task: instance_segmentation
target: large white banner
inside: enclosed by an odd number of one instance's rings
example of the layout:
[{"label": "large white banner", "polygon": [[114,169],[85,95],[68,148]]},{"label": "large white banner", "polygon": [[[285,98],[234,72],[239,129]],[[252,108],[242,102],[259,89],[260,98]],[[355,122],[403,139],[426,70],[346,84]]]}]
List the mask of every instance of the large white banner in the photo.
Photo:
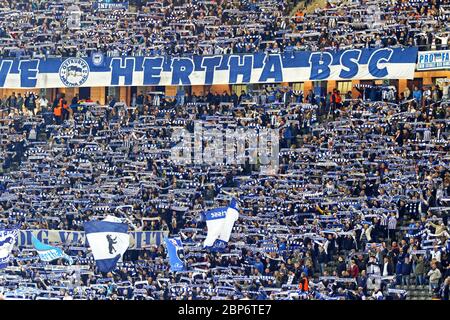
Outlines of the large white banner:
[{"label": "large white banner", "polygon": [[129,86],[203,85],[226,84],[271,83],[331,80],[374,79],[413,79],[416,65],[417,48],[381,48],[379,49],[356,49],[333,52],[309,52],[303,51],[278,54],[257,53],[253,54],[176,57],[163,56],[145,57],[105,57],[100,54],[94,54],[90,57],[82,58],[49,59],[43,60],[35,59],[29,60],[7,59],[1,60],[0,69],[0,88],[55,88],[66,87]]}]

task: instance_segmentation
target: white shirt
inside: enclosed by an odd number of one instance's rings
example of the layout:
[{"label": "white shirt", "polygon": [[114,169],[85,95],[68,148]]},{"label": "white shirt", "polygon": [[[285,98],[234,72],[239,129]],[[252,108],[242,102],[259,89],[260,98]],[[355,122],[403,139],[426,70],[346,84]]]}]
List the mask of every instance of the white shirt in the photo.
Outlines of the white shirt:
[{"label": "white shirt", "polygon": [[382,298],[383,296],[382,292],[380,291],[375,294],[374,292],[373,297],[374,297],[378,300]]},{"label": "white shirt", "polygon": [[427,128],[424,132],[424,139],[422,140],[426,141],[429,141],[431,138],[431,131],[428,129]]},{"label": "white shirt", "polygon": [[36,131],[33,127],[30,131],[29,135],[29,139],[32,140],[36,140]]},{"label": "white shirt", "polygon": [[374,264],[372,265],[371,265],[367,268],[367,272],[368,276],[370,274],[380,275],[380,267],[378,265]]},{"label": "white shirt", "polygon": [[388,263],[384,263],[383,268],[383,272],[382,276],[386,276],[390,275],[388,274],[388,270],[387,266],[388,268]]},{"label": "white shirt", "polygon": [[433,251],[431,251],[431,253],[432,259],[436,259],[437,262],[441,262],[441,252],[438,250],[437,252]]},{"label": "white shirt", "polygon": [[39,103],[41,107],[47,107],[48,105],[48,100],[45,98],[40,98]]},{"label": "white shirt", "polygon": [[448,40],[449,36],[448,35],[446,36],[436,36],[437,39],[441,40],[441,44],[443,45],[447,45],[448,44]]},{"label": "white shirt", "polygon": [[449,86],[447,85],[448,86],[443,86],[443,97],[447,97],[448,95],[449,90]]}]

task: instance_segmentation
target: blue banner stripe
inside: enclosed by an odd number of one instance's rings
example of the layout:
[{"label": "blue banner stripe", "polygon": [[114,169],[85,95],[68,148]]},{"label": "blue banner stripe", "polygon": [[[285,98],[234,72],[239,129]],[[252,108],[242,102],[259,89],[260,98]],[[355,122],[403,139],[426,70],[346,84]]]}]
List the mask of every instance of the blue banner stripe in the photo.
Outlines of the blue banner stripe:
[{"label": "blue banner stripe", "polygon": [[211,220],[221,219],[225,218],[228,207],[224,207],[222,208],[218,208],[205,212],[205,219],[206,221]]},{"label": "blue banner stripe", "polygon": [[[328,51],[320,52],[311,52],[303,51],[291,53],[277,54],[271,54],[271,56],[276,56],[280,58],[283,68],[306,68],[310,67],[310,61],[311,54],[322,54],[325,52],[331,54],[333,58],[331,65],[337,65],[341,64],[341,56],[346,52],[356,50],[346,50],[344,51],[332,52]],[[93,63],[92,58],[84,58],[92,72],[111,72],[111,60],[120,60],[124,65],[127,59],[132,59],[134,62],[134,71],[139,72],[143,71],[144,57],[129,57],[124,56],[120,57],[105,57],[102,65],[98,66]],[[257,54],[231,55],[220,55],[221,59],[221,63],[214,69],[220,71],[228,70],[230,57],[238,58],[240,62],[246,57],[252,57],[252,69],[258,69],[263,68],[268,55],[264,53],[255,53]],[[417,57],[418,49],[414,47],[410,48],[396,48],[392,49],[384,48],[381,50],[392,50],[393,54],[388,63],[415,63]],[[205,58],[209,58],[214,56],[194,56],[190,58],[188,57],[179,58],[169,57],[160,57],[164,60],[162,68],[164,72],[170,72],[172,69],[173,60],[191,60],[194,64],[194,71],[203,71],[206,69],[202,65]],[[40,73],[58,73],[62,62],[70,58],[61,59],[55,58],[51,58],[44,60],[38,60],[39,64],[38,69]],[[359,64],[367,64],[370,58],[378,49],[360,49],[361,55],[358,61]],[[19,74],[19,65],[21,61],[28,61],[30,60],[8,59],[4,59],[0,61],[14,61],[9,74]],[[157,58],[155,56],[146,58]]]},{"label": "blue banner stripe", "polygon": [[100,272],[109,272],[114,270],[118,261],[120,258],[120,254],[114,258],[110,259],[96,260],[96,264]]},{"label": "blue banner stripe", "polygon": [[86,223],[85,222],[84,227],[86,234],[92,233],[105,232],[110,232],[127,233],[128,229],[128,225],[123,223],[119,223],[104,221],[91,221]]}]

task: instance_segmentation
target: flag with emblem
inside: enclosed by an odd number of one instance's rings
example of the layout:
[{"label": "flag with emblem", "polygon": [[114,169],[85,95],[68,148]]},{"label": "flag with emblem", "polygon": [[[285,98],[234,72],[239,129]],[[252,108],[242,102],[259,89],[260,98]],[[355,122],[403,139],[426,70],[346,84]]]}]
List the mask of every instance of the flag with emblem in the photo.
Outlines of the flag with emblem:
[{"label": "flag with emblem", "polygon": [[128,232],[128,226],[126,223],[122,223],[120,219],[110,216],[109,216],[103,220],[91,221],[84,224],[84,229],[86,234],[86,238],[92,251],[97,266],[100,272],[109,272],[115,269],[117,262],[121,260],[123,255],[129,247],[130,239]]}]

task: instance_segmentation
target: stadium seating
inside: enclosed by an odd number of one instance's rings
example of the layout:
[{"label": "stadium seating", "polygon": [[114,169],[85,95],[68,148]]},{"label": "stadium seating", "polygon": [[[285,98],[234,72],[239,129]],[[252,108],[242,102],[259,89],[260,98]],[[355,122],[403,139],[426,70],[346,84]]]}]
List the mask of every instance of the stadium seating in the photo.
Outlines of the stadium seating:
[{"label": "stadium seating", "polygon": [[[266,0],[262,1],[149,1],[131,2],[132,10],[107,12],[95,10],[94,1],[20,1],[2,0],[0,4],[0,13],[2,20],[0,27],[0,55],[4,57],[54,57],[87,56],[99,51],[111,56],[170,55],[174,56],[198,54],[202,55],[257,52],[288,53],[294,50],[329,50],[370,47],[374,48],[387,47],[417,46],[421,50],[448,48],[450,6],[449,0],[429,1],[416,0],[398,1],[377,0],[371,1],[329,1],[326,8],[318,8],[310,13],[299,10],[293,17],[289,14],[301,1]],[[79,23],[72,23],[72,6],[78,7],[81,17]]]},{"label": "stadium seating", "polygon": [[[414,89],[400,90],[400,86],[373,78],[372,83],[343,81],[348,92],[320,87],[304,89],[307,83],[240,84],[230,81],[222,94],[205,85],[201,91],[160,87],[126,87],[127,99],[120,98],[123,87],[93,87],[107,99],[78,99],[74,88],[3,88],[0,104],[0,250],[0,286],[0,299],[33,300],[426,300],[447,296],[450,283],[450,232],[448,226],[450,194],[449,132],[450,106],[449,86],[420,84],[413,78]],[[316,1],[256,0],[229,1],[221,0],[130,0],[129,10],[96,11],[94,1],[0,0],[0,57],[9,58],[87,57],[100,51],[108,56],[180,56],[260,52],[290,54],[295,51],[331,51],[354,48],[417,47],[422,51],[448,48],[450,0],[417,0],[329,1],[321,8]],[[115,256],[115,238],[108,234],[104,242],[86,241],[88,224],[105,218],[118,220],[104,225],[127,224],[121,235],[130,235],[124,255]],[[217,227],[220,247],[203,245],[224,214],[228,233]],[[96,258],[96,246],[109,251],[113,259]],[[57,258],[44,260],[39,251],[56,250]],[[98,260],[113,260],[110,272],[100,269]],[[8,82],[15,84],[19,73],[10,73]],[[433,75],[427,75],[427,83],[439,83]],[[226,220],[230,210],[238,220]],[[65,79],[55,71],[55,82]],[[30,67],[23,78],[32,79]],[[417,62],[410,61],[412,75]],[[402,87],[411,83],[402,78]],[[180,263],[171,261],[175,253]]]},{"label": "stadium seating", "polygon": [[[170,274],[167,265],[168,261],[160,242],[151,250],[129,250],[122,265],[114,275],[95,274],[91,252],[76,243],[65,244],[63,248],[81,269],[79,286],[85,293],[66,289],[59,297],[99,299],[112,298],[101,289],[104,275],[123,289],[113,289],[116,298],[156,299],[194,296],[198,299],[252,298],[333,299],[376,299],[389,297],[387,290],[407,291],[407,299],[429,298],[428,287],[415,287],[415,275],[404,285],[402,272],[406,252],[414,259],[423,254],[426,262],[425,275],[433,258],[432,248],[436,247],[445,252],[448,241],[448,230],[435,235],[436,229],[445,218],[449,183],[449,175],[445,155],[448,151],[448,129],[440,127],[450,112],[447,102],[406,100],[395,103],[382,101],[344,100],[342,105],[305,100],[300,93],[283,102],[283,87],[275,87],[263,104],[248,94],[235,103],[207,102],[206,96],[193,103],[190,97],[182,104],[162,98],[155,106],[149,99],[143,108],[116,103],[113,107],[90,105],[88,109],[75,107],[62,124],[55,124],[52,118],[44,117],[46,110],[38,110],[36,115],[20,109],[3,116],[1,151],[4,155],[1,204],[3,220],[12,225],[20,224],[22,229],[50,229],[82,231],[84,222],[113,213],[128,220],[135,230],[150,231],[165,230],[182,236],[187,264],[201,272],[205,257],[213,262],[209,276],[220,275],[244,286],[231,292],[220,288],[220,282],[212,289],[194,289],[203,283],[200,278],[186,286],[179,282],[193,276],[184,273]],[[279,175],[263,174],[257,164],[235,165],[212,164],[208,175],[203,166],[170,163],[171,133],[177,127],[192,128],[193,121],[204,121],[210,125],[243,125],[246,129],[258,127],[278,128],[280,148]],[[226,253],[238,259],[198,254],[197,244],[204,238],[205,225],[197,219],[198,213],[222,205],[228,200],[223,191],[237,192],[241,205],[241,217],[235,227]],[[25,263],[32,260],[32,270],[51,275],[61,271],[63,275],[42,281],[54,288],[63,287],[71,272],[42,265],[31,249],[18,255],[6,274],[18,278],[17,285],[27,281]],[[136,284],[141,281],[157,282],[160,277],[177,279],[173,285],[154,284],[142,291]],[[311,291],[303,292],[296,288],[303,275],[310,279]],[[356,259],[359,270],[353,279],[347,271],[351,259]],[[384,274],[382,257],[388,257],[394,271]],[[235,274],[220,274],[220,266],[236,266]],[[264,262],[267,271],[256,269],[256,256]],[[410,229],[411,218],[418,223],[419,229]],[[255,282],[237,279],[242,276],[253,277]],[[369,264],[370,255],[377,261],[376,267]],[[435,175],[435,185],[428,182],[429,175]],[[318,247],[325,248],[325,255],[319,256]],[[344,265],[336,260],[338,256],[344,257]],[[392,224],[396,234],[387,232]],[[59,259],[57,267],[68,263]],[[418,165],[420,176],[414,174]],[[322,270],[319,260],[326,263]],[[274,281],[277,291],[271,290]],[[123,288],[129,289],[124,297]]]}]

